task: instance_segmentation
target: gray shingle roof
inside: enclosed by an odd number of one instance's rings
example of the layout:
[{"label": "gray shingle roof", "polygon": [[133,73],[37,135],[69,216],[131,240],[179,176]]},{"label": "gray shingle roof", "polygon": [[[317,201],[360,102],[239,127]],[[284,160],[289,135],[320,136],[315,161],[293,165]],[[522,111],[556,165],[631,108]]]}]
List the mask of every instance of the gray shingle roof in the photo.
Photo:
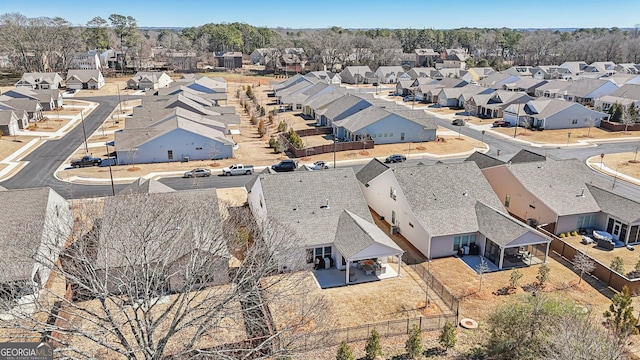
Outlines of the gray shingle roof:
[{"label": "gray shingle roof", "polygon": [[608,191],[594,185],[586,184],[588,190],[595,199],[602,212],[611,215],[628,224],[640,222],[640,202],[635,201]]},{"label": "gray shingle roof", "polygon": [[504,209],[502,204],[476,164],[472,161],[452,164],[439,164],[427,166],[405,167],[394,168],[394,173],[405,197],[414,213],[431,237],[474,232],[478,231],[475,209],[476,200],[498,209]]},{"label": "gray shingle roof", "polygon": [[548,159],[544,162],[532,162],[511,164],[509,168],[514,177],[529,191],[560,216],[597,212],[601,210],[591,194],[586,191],[584,197],[579,196],[588,183],[601,186],[606,186],[604,181],[589,170],[578,159],[560,160]]},{"label": "gray shingle roof", "polygon": [[[221,241],[221,232],[216,232],[221,226],[218,201],[215,189],[201,189],[166,193],[121,195],[105,198],[99,236],[99,244],[96,264],[96,268],[117,267],[141,263],[143,258],[149,261],[166,261],[170,263],[197,249],[214,252],[219,256],[228,255],[226,247]],[[199,218],[199,214],[206,214],[208,220],[213,222],[212,229],[200,229],[196,227],[204,220]],[[146,256],[140,256],[143,250]],[[181,216],[174,216],[179,211]],[[151,222],[155,227],[148,227]],[[163,204],[162,208],[157,204]]]},{"label": "gray shingle roof", "polygon": [[541,162],[546,161],[546,156],[539,154],[533,152],[525,149],[522,149],[517,153],[509,160],[512,164],[528,162]]},{"label": "gray shingle roof", "polygon": [[154,179],[149,179],[139,178],[117,193],[119,195],[134,194],[146,194],[157,193],[174,192],[175,190],[168,186]]},{"label": "gray shingle roof", "polygon": [[376,158],[374,158],[356,173],[356,177],[361,184],[365,185],[375,178],[380,175],[384,172],[390,168],[388,166]]},{"label": "gray shingle roof", "polygon": [[[352,168],[347,169],[334,169],[327,171],[304,172],[300,171],[275,174],[260,174],[259,178],[263,190],[264,202],[268,216],[291,227],[300,238],[302,242],[301,246],[309,246],[332,243],[335,237],[338,226],[338,220],[344,209],[348,210],[367,221],[372,222],[372,218]],[[328,201],[329,207],[324,208]]]},{"label": "gray shingle roof", "polygon": [[476,202],[475,208],[479,230],[486,238],[503,247],[507,246],[512,242],[525,234],[530,233],[528,237],[528,244],[546,243],[551,240],[537,231],[523,223],[511,217],[503,212],[490,207],[480,202]]},{"label": "gray shingle roof", "polygon": [[[2,214],[2,221],[0,221],[0,249],[2,249],[2,256],[0,256],[0,283],[9,281],[30,279],[35,262],[34,257],[41,243],[45,240],[44,233],[53,231],[53,229],[48,229],[45,224],[47,218],[56,217],[55,211],[68,211],[68,206],[64,209],[54,209],[50,204],[52,197],[62,198],[50,188],[35,188],[33,189],[21,189],[6,191],[0,191],[0,214]],[[67,224],[69,231],[72,224]]]},{"label": "gray shingle roof", "polygon": [[463,161],[470,161],[475,162],[477,166],[481,169],[483,169],[504,164],[504,162],[500,160],[480,152],[476,151]]},{"label": "gray shingle roof", "polygon": [[378,244],[385,248],[388,248],[388,255],[395,255],[403,253],[402,249],[395,244],[383,231],[374,224],[345,209],[339,217],[337,230],[334,241],[334,244],[340,253],[345,259],[350,260],[355,255],[366,249],[372,245]]}]

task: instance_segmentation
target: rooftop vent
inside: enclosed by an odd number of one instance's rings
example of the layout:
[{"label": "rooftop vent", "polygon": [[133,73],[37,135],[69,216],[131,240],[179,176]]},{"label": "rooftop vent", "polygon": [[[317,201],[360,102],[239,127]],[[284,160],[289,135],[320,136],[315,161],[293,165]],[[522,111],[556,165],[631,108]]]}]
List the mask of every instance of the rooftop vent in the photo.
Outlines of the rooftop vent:
[{"label": "rooftop vent", "polygon": [[329,199],[326,199],[326,201],[324,205],[320,206],[320,208],[325,209],[330,209],[329,203]]},{"label": "rooftop vent", "polygon": [[583,187],[581,190],[581,192],[578,196],[577,194],[577,197],[585,197],[585,190]]},{"label": "rooftop vent", "polygon": [[469,195],[468,191],[465,190],[463,193],[463,197],[464,195],[465,197]]}]

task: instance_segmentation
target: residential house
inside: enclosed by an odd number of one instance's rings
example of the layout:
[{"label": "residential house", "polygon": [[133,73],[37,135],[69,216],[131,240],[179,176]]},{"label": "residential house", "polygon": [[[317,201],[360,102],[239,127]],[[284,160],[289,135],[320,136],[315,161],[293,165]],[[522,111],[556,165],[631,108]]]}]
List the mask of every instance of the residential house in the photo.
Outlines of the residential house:
[{"label": "residential house", "polygon": [[609,61],[602,62],[594,62],[585,67],[583,73],[595,73],[609,76],[616,73],[616,63]]},{"label": "residential house", "polygon": [[0,110],[10,110],[18,113],[25,112],[29,121],[33,122],[37,122],[43,118],[43,109],[41,104],[37,100],[26,98],[15,98],[2,99],[2,96],[0,96]]},{"label": "residential house", "polygon": [[[35,100],[40,104],[43,111],[49,111],[53,109],[63,107],[63,99],[62,95],[58,89],[38,90],[34,90],[22,87],[12,89],[0,95],[0,102],[10,101],[14,99],[22,99]],[[34,110],[33,107],[25,108],[26,111]]]},{"label": "residential house", "polygon": [[281,61],[278,67],[278,70],[285,73],[300,73],[305,71],[307,62],[306,56],[303,51],[299,53],[293,52],[282,54],[280,59]]},{"label": "residential house", "polygon": [[547,129],[569,129],[573,128],[598,127],[602,119],[606,119],[609,115],[604,113],[592,110],[580,104],[558,99],[553,99],[539,98],[525,103],[511,104],[508,108],[504,110],[504,121],[514,125],[516,124],[534,128]]},{"label": "residential house", "polygon": [[578,80],[570,81],[569,85],[562,90],[563,95],[562,96],[565,100],[580,103],[578,104],[593,106],[595,98],[598,98],[609,94],[619,88],[614,82],[607,80],[582,78]]},{"label": "residential house", "polygon": [[586,62],[582,61],[568,61],[563,63],[558,66],[559,69],[564,69],[563,74],[566,74],[561,78],[568,79],[573,79],[577,78],[581,74],[582,74],[587,66]]},{"label": "residential house", "polygon": [[[141,276],[131,273],[144,265],[154,274],[159,270],[158,281],[167,282],[157,286],[170,293],[184,291],[185,280],[192,284],[197,280],[185,278],[192,275],[190,271],[201,271],[205,269],[194,267],[196,263],[207,264],[209,274],[197,274],[205,280],[201,285],[212,286],[229,283],[229,253],[222,235],[222,230],[216,231],[207,230],[198,231],[197,227],[202,225],[197,213],[206,209],[207,216],[213,227],[220,229],[222,225],[218,201],[215,189],[200,189],[176,192],[159,192],[147,194],[122,194],[105,198],[100,220],[96,228],[97,237],[89,240],[97,243],[85,245],[97,248],[93,265],[96,280],[112,294],[121,294],[131,290],[129,287],[122,288],[121,283],[129,283]],[[149,226],[149,220],[138,216],[143,212],[154,219],[155,228],[151,234],[141,230]],[[192,216],[180,216],[176,218],[172,210],[184,212],[193,212]],[[167,204],[161,208],[154,208],[153,204]],[[192,204],[194,207],[185,207],[184,204]],[[191,260],[195,256],[199,257],[198,261]],[[189,265],[195,269],[184,269]]]},{"label": "residential house", "polygon": [[[399,95],[400,96],[406,96],[412,94],[415,89],[416,91],[416,87],[414,86],[415,80],[401,80],[396,83],[396,89],[395,93]],[[434,82],[438,82],[435,79]]]},{"label": "residential house", "polygon": [[410,68],[419,65],[417,62],[415,53],[399,53],[394,56],[395,60],[394,59],[393,63]]},{"label": "residential house", "polygon": [[456,87],[448,88],[450,87],[441,88],[437,96],[437,102],[439,106],[445,107],[460,108],[464,108],[464,101],[459,101],[464,98],[463,94],[470,96],[477,94],[488,94],[493,92],[495,90],[475,85],[467,85],[462,87]]},{"label": "residential house", "polygon": [[[438,81],[429,80],[428,78],[419,78],[415,80],[419,84],[415,90],[416,97],[422,97],[422,101],[426,103],[434,103],[438,102],[438,96],[441,89],[446,88],[458,88],[466,86],[469,84],[467,81],[461,79],[449,78],[445,78]],[[424,80],[421,84],[420,80]],[[416,84],[412,85],[416,87]]]},{"label": "residential house", "polygon": [[615,240],[627,243],[640,243],[638,232],[640,204],[633,196],[627,195],[623,196],[612,190],[610,182],[598,176],[577,159],[561,160],[546,159],[545,161],[535,162],[514,163],[483,169],[483,173],[500,199],[502,199],[509,212],[523,219],[529,219],[555,234],[583,229],[607,231],[612,234]]},{"label": "residential house", "polygon": [[416,49],[414,50],[416,58],[416,62],[417,66],[433,66],[436,61],[440,59],[440,54],[432,49],[423,48],[421,49]]},{"label": "residential house", "polygon": [[58,89],[60,86],[63,79],[58,73],[52,72],[41,73],[37,72],[31,73],[24,73],[19,81],[15,84],[16,88],[43,89]]},{"label": "residential house", "polygon": [[411,80],[410,76],[406,73],[402,66],[380,66],[375,72],[374,74],[377,78],[379,83],[387,84],[391,84],[396,83],[400,80]]},{"label": "residential house", "polygon": [[531,96],[534,96],[537,89],[547,83],[549,80],[540,79],[536,79],[529,77],[523,77],[512,83],[504,84],[502,87],[503,90],[506,90],[526,93]]},{"label": "residential house", "polygon": [[324,91],[311,95],[304,101],[303,108],[303,114],[311,117],[316,119],[316,125],[321,125],[321,117],[316,113],[316,109],[324,109],[332,102],[343,96],[347,93],[346,89],[336,86],[332,86]]},{"label": "residential house", "polygon": [[616,74],[624,73],[629,74],[640,74],[640,68],[637,64],[629,63],[625,63],[621,64],[617,64],[615,68]]},{"label": "residential house", "polygon": [[[354,276],[369,277],[372,281],[382,277],[397,276],[400,272],[402,250],[382,231],[375,224],[353,170],[348,168],[324,172],[314,172],[300,171],[276,174],[260,173],[248,187],[248,204],[259,223],[266,219],[288,225],[291,231],[288,236],[300,250],[299,254],[289,253],[280,260],[280,269],[296,268],[298,264],[292,264],[299,259],[318,272],[342,270],[341,276],[345,279],[341,286],[355,280]],[[381,272],[368,276],[361,269],[357,275],[355,265],[364,260],[379,264]]]},{"label": "residential house", "polygon": [[371,69],[367,66],[347,66],[340,74],[343,83],[350,84],[364,84],[366,79],[368,75],[372,73]]},{"label": "residential house", "polygon": [[223,68],[229,70],[233,70],[242,68],[242,58],[243,56],[241,52],[232,52],[229,51],[225,52],[214,52],[214,64],[216,67]]},{"label": "residential house", "polygon": [[621,72],[617,72],[617,73],[603,79],[609,80],[615,83],[619,87],[626,84],[640,84],[640,72],[637,74]]},{"label": "residential house", "polygon": [[156,71],[154,72],[138,72],[131,78],[127,82],[127,88],[132,89],[151,89],[155,90],[161,88],[168,87],[173,81],[169,75],[164,72]]},{"label": "residential house", "polygon": [[[416,166],[407,166],[391,168],[375,158],[356,174],[368,205],[391,225],[391,231],[400,234],[429,259],[457,255],[482,255],[500,269],[546,262],[550,239],[534,229],[510,216],[477,165],[473,161],[459,163]],[[530,256],[518,258],[518,252],[525,249]]]},{"label": "residential house", "polygon": [[283,88],[274,86],[274,92],[278,104],[288,105],[293,110],[302,110],[302,104],[305,98],[304,93],[307,90],[312,88],[315,84],[319,82],[323,85],[327,85],[323,82],[321,82],[317,79],[312,77],[308,78],[303,76],[304,81],[294,82]]},{"label": "residential house", "polygon": [[435,63],[435,69],[444,69],[446,68],[451,69],[466,69],[466,64],[465,60],[467,59],[467,55],[463,53],[452,53],[446,56],[443,60],[439,60],[439,61]]},{"label": "residential house", "polygon": [[534,98],[522,92],[515,92],[502,90],[498,90],[488,94],[479,94],[471,96],[468,100],[468,108],[474,110],[476,115],[487,118],[500,118],[504,116],[503,113],[511,105],[515,104],[517,109],[518,104],[524,104]]},{"label": "residential house", "polygon": [[369,139],[373,140],[375,144],[384,144],[410,142],[421,142],[434,141],[436,138],[436,131],[437,127],[435,119],[426,115],[424,111],[416,110],[391,110],[375,106],[371,106],[335,121],[331,122],[334,129],[333,133],[340,139],[352,141],[365,141]]},{"label": "residential house", "polygon": [[475,67],[467,69],[467,73],[471,75],[471,79],[467,80],[468,79],[464,79],[470,82],[472,81],[477,82],[485,78],[496,71],[493,68],[489,67]]},{"label": "residential house", "polygon": [[516,75],[509,74],[501,72],[495,72],[490,74],[485,78],[477,82],[480,86],[489,87],[495,89],[501,89],[506,84],[514,83],[520,79],[520,76]]},{"label": "residential house", "polygon": [[[558,71],[559,67],[556,65],[539,65],[531,68],[531,77],[538,79],[556,79],[561,78]],[[570,72],[566,69],[562,69],[561,71]]]},{"label": "residential house", "polygon": [[7,301],[15,301],[15,305],[32,302],[38,295],[38,291],[46,286],[50,279],[51,269],[55,268],[60,253],[70,234],[73,227],[73,219],[68,202],[51,188],[35,188],[0,191],[0,211],[3,215],[3,219],[0,223],[0,243],[3,249],[0,258],[0,296]]},{"label": "residential house", "polygon": [[413,67],[407,71],[407,73],[410,77],[411,79],[424,78],[429,78],[433,76],[431,75],[437,72],[436,68],[431,67]]},{"label": "residential house", "polygon": [[73,55],[72,68],[76,69],[91,70],[102,70],[102,65],[99,52],[97,50],[93,50],[87,52],[77,53]]},{"label": "residential house", "polygon": [[272,48],[258,48],[253,51],[250,55],[250,60],[252,64],[257,65],[266,65],[271,60],[270,57],[273,56],[272,53],[276,53],[278,49]]},{"label": "residential house", "polygon": [[619,104],[625,106],[632,104],[637,108],[640,107],[640,84],[626,84],[621,86],[616,90],[604,96],[595,99],[593,107],[602,109],[602,111],[609,111],[613,104]]},{"label": "residential house", "polygon": [[174,116],[167,119],[163,119],[142,128],[134,129],[128,129],[115,133],[115,148],[118,164],[150,163],[218,159],[229,158],[233,156],[233,142],[225,137],[225,133],[218,128],[210,127],[180,116]]},{"label": "residential house", "polygon": [[66,83],[66,87],[69,89],[98,89],[102,88],[105,84],[105,80],[100,70],[86,70],[70,69],[67,74]]},{"label": "residential house", "polygon": [[195,52],[185,51],[171,51],[166,53],[168,61],[168,65],[171,70],[184,71],[191,71],[197,69],[197,55]]},{"label": "residential house", "polygon": [[330,85],[324,82],[318,82],[314,84],[306,84],[301,82],[296,86],[291,87],[283,91],[278,92],[278,103],[290,105],[292,109],[300,110],[309,115],[311,109],[305,105],[309,99],[330,92],[337,92],[339,87],[336,85]]},{"label": "residential house", "polygon": [[508,69],[502,71],[502,73],[510,75],[514,75],[516,76],[523,77],[532,76],[531,71],[532,67],[530,66],[513,66]]},{"label": "residential house", "polygon": [[564,90],[572,83],[568,82],[570,81],[553,79],[546,81],[548,82],[536,88],[534,94],[536,97],[555,98],[563,98]]},{"label": "residential house", "polygon": [[0,130],[2,135],[16,135],[20,128],[21,129],[26,130],[28,127],[28,116],[26,110],[0,110]]},{"label": "residential house", "polygon": [[327,104],[321,107],[315,107],[313,110],[316,116],[316,124],[322,126],[333,126],[333,122],[341,120],[373,105],[370,101],[366,100],[362,97],[347,92],[346,94],[339,97]]},{"label": "residential house", "polygon": [[328,84],[333,84],[338,85],[342,83],[342,79],[340,75],[341,74],[334,73],[330,71],[313,71],[308,73],[304,76],[315,78],[324,82]]}]

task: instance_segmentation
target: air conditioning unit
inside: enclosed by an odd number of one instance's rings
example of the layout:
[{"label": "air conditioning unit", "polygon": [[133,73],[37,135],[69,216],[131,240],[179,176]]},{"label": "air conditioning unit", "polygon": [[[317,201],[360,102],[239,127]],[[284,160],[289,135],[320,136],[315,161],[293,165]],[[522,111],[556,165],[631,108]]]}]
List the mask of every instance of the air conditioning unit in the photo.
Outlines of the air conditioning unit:
[{"label": "air conditioning unit", "polygon": [[395,234],[399,234],[400,231],[398,226],[392,225],[390,228],[390,232],[392,235]]}]

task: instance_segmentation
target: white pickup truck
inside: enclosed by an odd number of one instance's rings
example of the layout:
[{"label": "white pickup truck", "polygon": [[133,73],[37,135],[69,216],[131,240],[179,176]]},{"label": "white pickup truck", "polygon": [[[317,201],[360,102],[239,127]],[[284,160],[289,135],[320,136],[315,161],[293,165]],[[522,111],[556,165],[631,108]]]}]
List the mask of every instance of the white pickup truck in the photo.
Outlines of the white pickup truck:
[{"label": "white pickup truck", "polygon": [[228,176],[235,175],[249,175],[253,174],[254,170],[254,168],[252,165],[234,164],[232,166],[226,167],[222,169],[222,175]]}]

